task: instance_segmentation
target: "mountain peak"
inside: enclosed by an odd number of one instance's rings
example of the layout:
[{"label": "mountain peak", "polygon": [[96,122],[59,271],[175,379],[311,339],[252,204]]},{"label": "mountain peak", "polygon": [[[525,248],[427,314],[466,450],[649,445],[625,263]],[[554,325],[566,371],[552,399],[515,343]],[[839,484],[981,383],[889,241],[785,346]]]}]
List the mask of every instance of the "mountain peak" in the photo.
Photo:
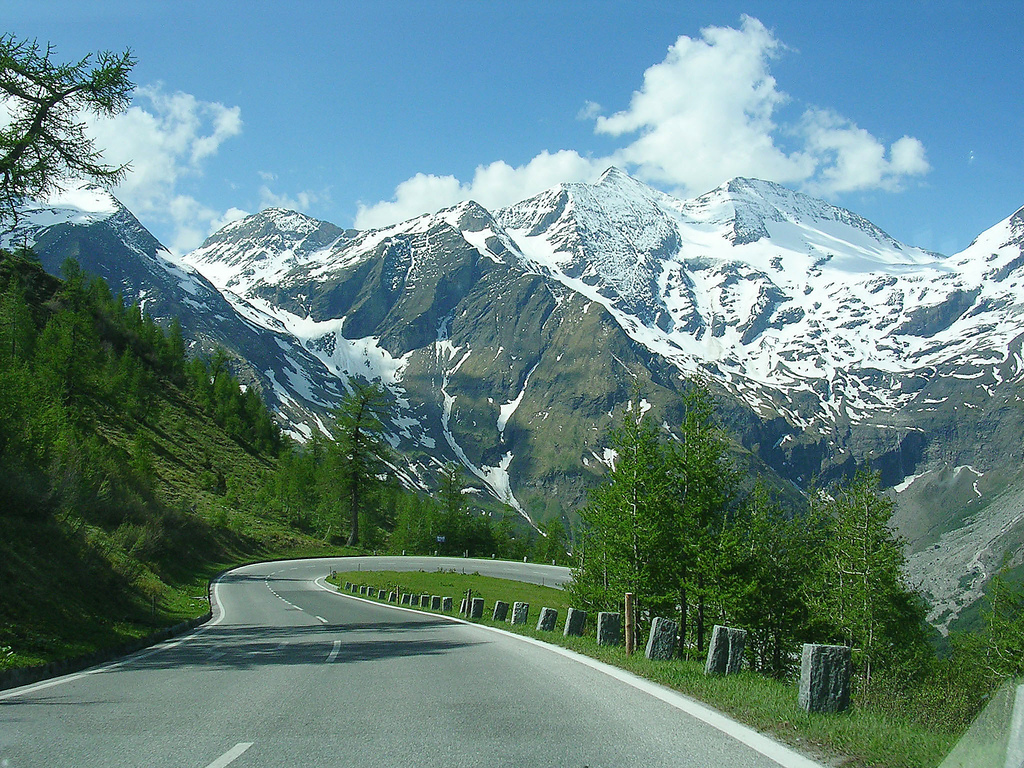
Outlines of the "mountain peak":
[{"label": "mountain peak", "polygon": [[609,166],[601,175],[595,185],[601,185],[616,184],[625,182],[638,183],[637,180],[621,169],[615,166]]}]

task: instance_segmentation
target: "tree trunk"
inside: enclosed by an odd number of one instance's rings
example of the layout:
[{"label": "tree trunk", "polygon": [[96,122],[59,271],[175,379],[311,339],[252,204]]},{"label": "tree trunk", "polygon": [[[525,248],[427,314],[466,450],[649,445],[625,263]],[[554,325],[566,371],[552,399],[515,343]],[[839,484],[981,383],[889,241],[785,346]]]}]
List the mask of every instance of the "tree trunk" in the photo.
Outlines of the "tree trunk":
[{"label": "tree trunk", "polygon": [[679,637],[680,635],[678,650],[679,657],[684,657],[686,653],[687,627],[687,621],[688,605],[686,587],[681,585],[679,594],[680,608]]},{"label": "tree trunk", "polygon": [[357,478],[353,478],[353,485],[350,500],[350,534],[346,545],[354,547],[358,545],[359,535],[359,525],[358,521],[359,507],[359,482]]},{"label": "tree trunk", "polygon": [[697,633],[697,649],[699,654],[704,654],[704,648],[705,631],[704,620],[704,578],[702,574],[698,574],[697,616],[697,625],[696,629]]}]

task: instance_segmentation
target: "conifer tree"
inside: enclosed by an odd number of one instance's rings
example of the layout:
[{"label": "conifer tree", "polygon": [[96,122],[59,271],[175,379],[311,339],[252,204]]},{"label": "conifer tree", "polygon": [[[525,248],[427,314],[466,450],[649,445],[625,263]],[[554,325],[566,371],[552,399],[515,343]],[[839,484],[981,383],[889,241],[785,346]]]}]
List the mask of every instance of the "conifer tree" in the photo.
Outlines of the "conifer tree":
[{"label": "conifer tree", "polygon": [[12,273],[9,282],[0,299],[0,366],[6,361],[25,361],[31,358],[36,329],[28,306],[24,288],[16,273]]},{"label": "conifer tree", "polygon": [[728,443],[725,434],[714,422],[715,405],[710,392],[702,382],[694,381],[684,397],[684,416],[679,428],[679,440],[670,444],[669,465],[674,491],[674,504],[665,512],[673,517],[672,546],[675,555],[670,561],[677,587],[677,601],[680,608],[680,649],[686,645],[689,615],[692,607],[698,652],[703,652],[706,629],[706,607],[718,574],[725,566],[721,537],[725,529],[726,510],[734,494],[735,474],[727,460]]},{"label": "conifer tree", "polygon": [[350,518],[349,547],[359,544],[359,517],[368,493],[391,451],[385,437],[385,423],[392,411],[394,397],[378,382],[366,384],[350,381],[351,392],[345,396],[334,411],[335,421],[331,431],[334,438],[333,452],[336,458],[340,483]]},{"label": "conifer tree", "polygon": [[648,620],[656,613],[670,607],[674,601],[673,570],[668,564],[672,554],[669,510],[674,502],[666,454],[655,429],[641,413],[638,402],[628,405],[623,424],[612,433],[612,445],[617,455],[606,482],[593,490],[588,503],[579,513],[583,523],[583,546],[574,576],[574,589],[578,598],[595,609],[609,609],[619,605],[626,591],[634,594],[637,613]]},{"label": "conifer tree", "polygon": [[865,690],[869,688],[876,669],[912,661],[924,644],[922,625],[924,613],[920,602],[903,581],[904,556],[902,543],[889,526],[895,503],[879,491],[877,475],[861,471],[848,483],[838,487],[830,494],[819,492],[813,499],[813,512],[828,520],[822,545],[823,550],[820,597],[817,607],[821,621],[830,628],[834,638],[850,646]]},{"label": "conifer tree", "polygon": [[134,86],[128,77],[135,62],[130,49],[118,54],[105,51],[89,55],[74,63],[62,64],[55,61],[53,45],[42,47],[35,41],[19,40],[10,34],[0,35],[0,96],[11,116],[11,121],[0,129],[0,231],[13,226],[17,222],[18,207],[31,197],[42,197],[59,189],[71,178],[83,178],[103,182],[117,183],[128,170],[127,166],[113,166],[103,163],[101,152],[87,135],[80,114],[88,112],[103,116],[114,116],[128,107]]}]

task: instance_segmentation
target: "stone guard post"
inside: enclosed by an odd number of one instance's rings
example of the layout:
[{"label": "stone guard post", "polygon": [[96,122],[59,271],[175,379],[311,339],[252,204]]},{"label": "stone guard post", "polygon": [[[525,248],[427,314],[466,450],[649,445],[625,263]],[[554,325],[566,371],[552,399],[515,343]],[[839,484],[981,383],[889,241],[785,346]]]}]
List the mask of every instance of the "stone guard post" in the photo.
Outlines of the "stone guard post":
[{"label": "stone guard post", "polygon": [[846,710],[850,703],[852,668],[851,649],[847,646],[804,644],[801,657],[801,670],[798,701],[800,707],[809,712],[840,712]]},{"label": "stone guard post", "polygon": [[480,619],[483,617],[484,607],[484,598],[473,597],[471,601],[470,606],[470,619]]},{"label": "stone guard post", "polygon": [[513,606],[511,620],[511,624],[526,624],[528,620],[529,610],[529,604],[524,602],[515,602]]},{"label": "stone guard post", "polygon": [[657,660],[670,660],[675,652],[677,625],[676,622],[662,617],[657,617],[653,620],[645,653],[648,659]]},{"label": "stone guard post", "polygon": [[504,601],[496,601],[494,607],[492,617],[493,621],[506,621],[509,609],[509,604]]},{"label": "stone guard post", "polygon": [[741,669],[747,631],[715,624],[708,652],[705,669],[705,675],[725,675],[738,673]]},{"label": "stone guard post", "polygon": [[567,615],[563,635],[566,636],[582,636],[586,619],[586,612],[581,610],[570,607],[567,611]]},{"label": "stone guard post", "polygon": [[598,645],[612,645],[617,646],[622,644],[622,631],[621,614],[614,612],[598,612],[597,637],[597,641]]},{"label": "stone guard post", "polygon": [[556,626],[558,614],[557,609],[546,607],[542,607],[536,629],[539,631],[553,631]]}]

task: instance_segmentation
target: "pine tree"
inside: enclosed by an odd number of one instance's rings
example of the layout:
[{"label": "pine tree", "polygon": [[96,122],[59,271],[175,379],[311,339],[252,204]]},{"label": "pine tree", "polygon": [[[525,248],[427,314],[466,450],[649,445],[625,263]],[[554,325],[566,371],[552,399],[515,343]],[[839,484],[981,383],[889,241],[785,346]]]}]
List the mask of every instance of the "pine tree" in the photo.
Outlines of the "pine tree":
[{"label": "pine tree", "polygon": [[331,431],[335,441],[333,447],[340,483],[348,507],[350,530],[347,545],[356,546],[359,542],[359,517],[369,491],[390,453],[390,446],[385,439],[385,422],[391,414],[393,406],[393,396],[378,382],[365,384],[349,381],[350,391],[334,411],[335,421]]},{"label": "pine tree", "polygon": [[12,272],[9,282],[0,299],[0,366],[7,361],[26,361],[31,358],[36,331],[35,325],[28,305],[24,288],[17,274]]},{"label": "pine tree", "polygon": [[130,102],[134,86],[128,78],[135,61],[130,51],[119,54],[104,52],[87,56],[75,63],[60,64],[53,61],[54,47],[41,48],[37,42],[18,40],[11,34],[0,36],[0,89],[11,117],[10,122],[0,130],[0,228],[16,223],[18,207],[29,198],[42,197],[61,188],[67,178],[86,178],[98,181],[118,182],[127,171],[127,166],[111,166],[103,163],[101,154],[87,134],[81,116],[84,111],[110,117],[124,110]]},{"label": "pine tree", "polygon": [[820,537],[819,524],[810,516],[796,516],[787,512],[773,499],[762,484],[758,483],[744,505],[745,514],[735,526],[740,541],[739,584],[732,608],[739,625],[748,629],[751,637],[751,655],[760,669],[780,679],[788,675],[800,641],[810,638],[810,595],[821,549],[815,545]]},{"label": "pine tree", "polygon": [[728,507],[735,495],[736,475],[728,461],[728,442],[725,434],[714,422],[715,405],[710,392],[702,382],[694,381],[684,397],[684,417],[679,429],[679,440],[671,444],[668,465],[673,487],[673,505],[668,509],[673,518],[672,547],[674,556],[670,561],[677,590],[677,603],[680,607],[680,650],[686,645],[691,608],[694,616],[697,651],[703,653],[707,624],[706,608],[718,575],[727,565],[723,561],[726,551],[721,545]]},{"label": "pine tree", "polygon": [[612,445],[617,455],[606,482],[592,491],[589,501],[579,513],[583,524],[581,553],[574,574],[574,590],[577,597],[597,611],[617,607],[626,592],[634,593],[637,615],[648,621],[656,614],[670,608],[674,601],[673,570],[668,564],[671,557],[671,526],[666,524],[671,518],[669,511],[674,503],[666,453],[648,419],[642,416],[638,403],[630,403],[622,425],[612,433]]},{"label": "pine tree", "polygon": [[826,626],[830,626],[834,637],[852,648],[864,691],[869,689],[875,670],[911,661],[920,654],[924,641],[922,628],[923,612],[922,603],[903,582],[904,557],[902,543],[889,526],[895,503],[879,491],[877,475],[861,471],[848,483],[833,490],[832,494],[818,493],[813,499],[812,511],[829,521],[822,544],[824,554],[821,575],[822,588],[818,605],[819,617]]}]

